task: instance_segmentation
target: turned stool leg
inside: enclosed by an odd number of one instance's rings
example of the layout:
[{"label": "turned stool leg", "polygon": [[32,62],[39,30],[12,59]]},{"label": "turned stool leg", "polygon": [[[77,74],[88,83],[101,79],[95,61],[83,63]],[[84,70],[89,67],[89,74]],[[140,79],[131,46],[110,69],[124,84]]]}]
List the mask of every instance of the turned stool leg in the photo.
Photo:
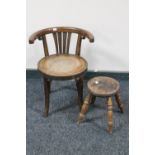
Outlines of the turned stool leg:
[{"label": "turned stool leg", "polygon": [[76,84],[78,95],[78,97],[79,107],[81,111],[81,107],[83,102],[83,78],[81,77],[79,78],[77,78],[76,80]]},{"label": "turned stool leg", "polygon": [[112,117],[113,113],[112,108],[112,99],[113,98],[109,97],[107,99],[107,107],[108,113],[107,111],[108,123],[108,132],[111,133],[112,133],[112,128],[113,124],[112,120],[113,121]]},{"label": "turned stool leg", "polygon": [[122,113],[124,112],[123,104],[121,100],[119,92],[117,93],[116,93],[115,97],[117,104],[119,108]]},{"label": "turned stool leg", "polygon": [[47,117],[48,116],[49,108],[49,102],[50,88],[50,81],[48,79],[44,78],[44,91],[45,99],[45,103],[44,116]]},{"label": "turned stool leg", "polygon": [[83,121],[87,112],[88,112],[89,107],[91,99],[92,99],[92,95],[90,94],[87,96],[86,97],[83,104],[79,115],[78,122],[79,123]]},{"label": "turned stool leg", "polygon": [[96,100],[96,96],[92,96],[91,103],[89,104],[94,104],[95,100]]}]

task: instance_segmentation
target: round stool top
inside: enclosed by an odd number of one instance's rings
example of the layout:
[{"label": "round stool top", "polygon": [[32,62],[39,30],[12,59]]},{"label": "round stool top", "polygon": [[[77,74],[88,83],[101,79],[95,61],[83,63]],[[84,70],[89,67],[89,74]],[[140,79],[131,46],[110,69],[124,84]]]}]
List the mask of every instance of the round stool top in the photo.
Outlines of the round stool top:
[{"label": "round stool top", "polygon": [[88,88],[88,89],[90,92],[91,93],[94,95],[99,96],[109,96],[114,95],[118,91],[120,86],[119,83],[119,82],[112,78],[103,76],[97,76],[99,77],[95,77],[89,80],[87,84]]}]

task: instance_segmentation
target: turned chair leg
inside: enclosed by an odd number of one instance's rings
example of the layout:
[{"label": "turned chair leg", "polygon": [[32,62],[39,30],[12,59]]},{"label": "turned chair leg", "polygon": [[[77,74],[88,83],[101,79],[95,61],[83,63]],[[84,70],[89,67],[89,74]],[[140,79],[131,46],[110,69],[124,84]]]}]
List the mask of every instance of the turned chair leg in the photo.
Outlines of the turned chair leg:
[{"label": "turned chair leg", "polygon": [[124,112],[123,104],[121,100],[120,95],[119,93],[116,93],[115,97],[117,104],[119,108],[122,113]]},{"label": "turned chair leg", "polygon": [[92,100],[92,95],[90,94],[87,96],[86,97],[83,104],[79,115],[78,122],[79,123],[83,121],[85,117],[85,116],[88,111],[90,104],[91,98]]},{"label": "turned chair leg", "polygon": [[113,114],[112,107],[112,99],[113,98],[109,97],[107,99],[107,107],[108,113],[107,111],[108,123],[108,132],[111,133],[112,133],[113,121],[113,117],[112,119]]},{"label": "turned chair leg", "polygon": [[48,79],[44,78],[44,91],[45,99],[45,103],[44,116],[47,117],[48,116],[49,108],[49,103],[50,89],[50,81]]},{"label": "turned chair leg", "polygon": [[83,103],[83,78],[81,77],[76,79],[76,84],[78,95],[78,100],[80,111]]}]

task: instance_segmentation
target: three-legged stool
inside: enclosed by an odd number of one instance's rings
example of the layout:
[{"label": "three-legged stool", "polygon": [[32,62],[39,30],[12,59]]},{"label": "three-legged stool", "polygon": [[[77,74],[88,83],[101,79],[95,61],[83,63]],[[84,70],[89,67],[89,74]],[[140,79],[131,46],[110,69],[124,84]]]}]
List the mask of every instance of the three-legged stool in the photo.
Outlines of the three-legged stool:
[{"label": "three-legged stool", "polygon": [[84,120],[85,116],[88,111],[89,105],[94,103],[96,97],[105,97],[106,99],[107,104],[107,108],[108,126],[108,132],[111,133],[112,133],[113,120],[112,118],[113,114],[112,107],[112,96],[115,96],[116,101],[119,108],[122,113],[123,113],[123,105],[120,98],[119,90],[120,86],[119,82],[112,78],[103,76],[100,76],[93,78],[89,80],[87,84],[89,93],[86,97],[82,106],[81,111],[79,115],[78,123],[79,123]]}]

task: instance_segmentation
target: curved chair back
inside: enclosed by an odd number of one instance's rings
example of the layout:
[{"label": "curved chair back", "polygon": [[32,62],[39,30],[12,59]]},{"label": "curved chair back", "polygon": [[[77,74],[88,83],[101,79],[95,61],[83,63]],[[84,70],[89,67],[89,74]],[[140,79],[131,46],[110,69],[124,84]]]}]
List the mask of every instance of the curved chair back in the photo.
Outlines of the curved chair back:
[{"label": "curved chair back", "polygon": [[53,35],[54,43],[55,41],[56,54],[69,54],[69,50],[71,37],[72,33],[77,34],[76,50],[75,53],[76,55],[80,55],[81,47],[82,38],[83,39],[88,38],[90,42],[94,42],[94,38],[92,34],[86,30],[80,29],[81,28],[69,27],[53,27],[49,28],[43,29],[32,34],[29,39],[29,43],[32,44],[33,44],[36,39],[42,40],[43,44],[44,52],[45,56],[49,56],[48,44],[47,42],[46,35],[51,33]]}]

